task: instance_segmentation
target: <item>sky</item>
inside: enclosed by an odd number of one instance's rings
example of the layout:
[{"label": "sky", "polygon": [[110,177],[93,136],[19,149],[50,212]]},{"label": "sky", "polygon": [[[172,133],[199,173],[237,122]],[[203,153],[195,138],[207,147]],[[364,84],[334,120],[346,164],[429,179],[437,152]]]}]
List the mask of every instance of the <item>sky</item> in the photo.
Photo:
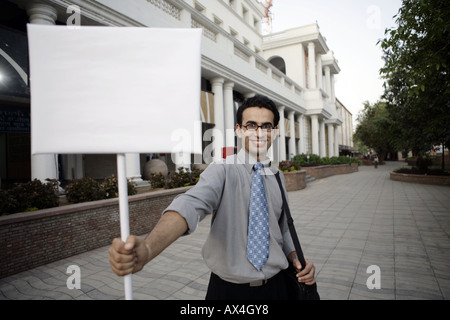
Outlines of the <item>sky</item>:
[{"label": "sky", "polygon": [[384,38],[384,32],[386,28],[396,27],[394,16],[401,6],[401,0],[273,0],[272,15],[272,33],[317,22],[322,36],[326,38],[327,45],[334,53],[341,71],[335,78],[335,88],[336,96],[353,115],[354,124],[358,114],[363,108],[363,102],[376,103],[383,93],[383,81],[380,77],[379,72],[383,65],[381,45],[377,45],[377,41]]}]

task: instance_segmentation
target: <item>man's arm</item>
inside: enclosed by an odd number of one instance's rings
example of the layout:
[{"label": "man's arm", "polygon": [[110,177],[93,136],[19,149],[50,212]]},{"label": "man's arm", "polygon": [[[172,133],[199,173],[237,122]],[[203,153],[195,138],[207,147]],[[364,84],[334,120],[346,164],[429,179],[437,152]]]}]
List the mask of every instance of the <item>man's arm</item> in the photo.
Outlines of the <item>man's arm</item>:
[{"label": "man's arm", "polygon": [[110,256],[109,260],[113,271],[118,275],[122,276],[140,271],[146,264],[158,255],[166,248],[187,231],[192,232],[197,228],[198,222],[217,207],[221,199],[224,184],[225,174],[224,165],[218,164],[212,164],[201,174],[200,179],[196,186],[185,193],[176,197],[165,211],[163,216],[158,223],[145,240],[140,237],[130,236],[125,243],[119,238],[114,239],[112,245],[109,250]]},{"label": "man's arm", "polygon": [[122,276],[142,270],[145,265],[153,259],[188,230],[188,226],[186,221],[178,212],[172,211],[168,211],[163,216],[145,240],[139,237],[130,235],[125,244],[119,237],[113,240],[112,245],[109,249],[109,259],[112,269],[117,275]]}]

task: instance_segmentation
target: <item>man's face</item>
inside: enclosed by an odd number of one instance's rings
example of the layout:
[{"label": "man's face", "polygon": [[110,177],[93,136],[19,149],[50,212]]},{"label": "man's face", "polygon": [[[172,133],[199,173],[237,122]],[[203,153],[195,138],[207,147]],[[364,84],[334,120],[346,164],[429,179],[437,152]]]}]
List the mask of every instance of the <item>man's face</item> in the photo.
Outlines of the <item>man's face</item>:
[{"label": "man's face", "polygon": [[269,109],[258,107],[251,107],[244,110],[242,116],[242,127],[238,123],[236,126],[236,132],[238,137],[242,139],[245,150],[258,161],[266,160],[267,152],[271,145],[274,138],[276,137],[275,130],[265,130],[259,127],[251,131],[250,126],[255,124],[259,126],[273,127],[274,121],[274,114]]}]

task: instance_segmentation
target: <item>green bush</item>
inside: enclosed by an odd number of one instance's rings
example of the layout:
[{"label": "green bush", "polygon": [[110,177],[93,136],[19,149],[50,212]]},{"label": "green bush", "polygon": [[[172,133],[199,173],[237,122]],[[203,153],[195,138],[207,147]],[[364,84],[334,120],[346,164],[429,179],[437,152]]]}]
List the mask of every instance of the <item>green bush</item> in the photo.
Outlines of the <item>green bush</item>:
[{"label": "green bush", "polygon": [[281,161],[279,164],[279,170],[283,172],[288,172],[297,171],[301,170],[300,162],[298,161]]},{"label": "green bush", "polygon": [[18,203],[17,201],[8,190],[0,190],[0,215],[5,215],[15,213],[21,211],[17,211]]},{"label": "green bush", "polygon": [[427,155],[423,156],[418,156],[416,162],[416,166],[420,172],[425,173],[427,172],[429,165],[430,167],[433,163],[433,158],[430,156]]},{"label": "green bush", "polygon": [[197,169],[195,169],[190,172],[186,172],[184,168],[180,167],[177,172],[170,173],[168,178],[164,187],[167,189],[170,189],[187,186],[194,185],[198,182],[200,175],[201,171]]},{"label": "green bush", "polygon": [[[352,157],[341,156],[337,157],[336,156],[332,157],[321,157],[317,155],[313,154],[301,154],[294,157],[294,161],[298,162],[299,164],[303,166],[312,165],[332,165],[345,164],[358,163],[360,162],[356,159]],[[309,163],[308,160],[308,155],[309,157]]]},{"label": "green bush", "polygon": [[184,168],[180,167],[177,172],[170,173],[167,181],[165,187],[166,189],[170,189],[187,186],[191,185],[191,176],[189,172],[186,172]]},{"label": "green bush", "polygon": [[[310,165],[317,165],[321,164],[321,160],[320,156],[313,154],[299,154],[294,157],[294,161],[298,162],[301,166]],[[309,156],[309,161],[308,159]]]},{"label": "green bush", "polygon": [[166,182],[166,176],[161,173],[151,173],[150,176],[149,181],[152,188],[162,188],[165,186]]},{"label": "green bush", "polygon": [[[81,179],[75,180],[70,184],[66,188],[66,192],[67,200],[73,203],[77,203],[100,200],[114,198],[118,197],[118,182],[117,178],[113,175],[107,178],[101,183],[98,182],[91,178],[87,177]],[[136,187],[130,182],[128,182],[128,195],[133,195],[137,193]]]},{"label": "green bush", "polygon": [[191,184],[194,185],[199,181],[202,170],[198,169],[193,169],[191,172]]},{"label": "green bush", "polygon": [[59,205],[58,197],[55,191],[55,181],[48,183],[43,183],[39,180],[36,179],[26,183],[15,184],[10,190],[0,190],[0,214],[10,214],[15,213],[55,207]]},{"label": "green bush", "polygon": [[[105,193],[105,198],[107,199],[114,198],[118,197],[118,182],[117,178],[113,174],[112,176],[107,178],[102,182],[101,186]],[[137,192],[135,185],[132,182],[128,181],[127,185],[127,189],[128,195],[135,195]]]},{"label": "green bush", "polygon": [[92,201],[101,200],[106,198],[106,192],[98,182],[93,179],[89,177],[84,178],[75,180],[66,187],[66,196],[68,201],[74,203],[78,203]]}]

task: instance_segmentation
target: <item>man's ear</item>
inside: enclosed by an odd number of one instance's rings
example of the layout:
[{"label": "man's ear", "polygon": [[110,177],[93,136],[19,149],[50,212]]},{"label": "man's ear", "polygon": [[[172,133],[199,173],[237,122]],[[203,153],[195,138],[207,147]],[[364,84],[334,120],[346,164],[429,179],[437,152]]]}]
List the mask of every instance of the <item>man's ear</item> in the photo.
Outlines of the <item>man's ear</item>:
[{"label": "man's ear", "polygon": [[238,124],[236,124],[235,128],[235,132],[238,137],[238,138],[242,139],[243,134],[241,126]]}]

